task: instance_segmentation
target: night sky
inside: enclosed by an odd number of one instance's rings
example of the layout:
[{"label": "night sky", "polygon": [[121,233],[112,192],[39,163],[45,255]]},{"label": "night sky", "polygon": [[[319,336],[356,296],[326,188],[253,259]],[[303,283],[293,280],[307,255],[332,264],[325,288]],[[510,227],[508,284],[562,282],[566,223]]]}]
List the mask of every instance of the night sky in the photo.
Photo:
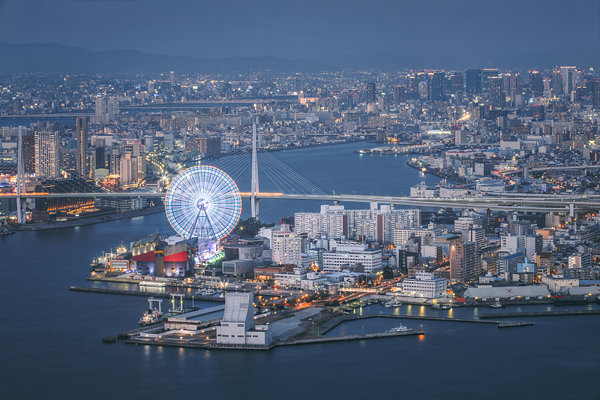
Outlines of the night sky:
[{"label": "night sky", "polygon": [[257,56],[270,55],[285,58],[317,58],[329,55],[364,55],[385,53],[444,56],[480,53],[507,56],[561,49],[600,49],[599,0],[361,0],[161,0],[0,0],[0,42],[17,43],[58,43],[95,50],[131,49],[156,54],[202,57]]}]

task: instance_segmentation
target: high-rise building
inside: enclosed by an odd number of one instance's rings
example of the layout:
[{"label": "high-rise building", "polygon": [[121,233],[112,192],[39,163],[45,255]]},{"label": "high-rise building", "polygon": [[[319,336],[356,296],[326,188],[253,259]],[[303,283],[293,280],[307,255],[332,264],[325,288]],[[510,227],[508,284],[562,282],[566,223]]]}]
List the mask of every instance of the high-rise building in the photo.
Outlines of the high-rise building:
[{"label": "high-rise building", "polygon": [[551,87],[552,89],[552,96],[555,97],[559,97],[563,95],[563,84],[562,75],[560,70],[558,66],[553,70],[552,75]]},{"label": "high-rise building", "polygon": [[428,74],[428,101],[442,101],[445,99],[444,92],[445,71],[437,71]]},{"label": "high-rise building", "polygon": [[487,68],[482,70],[482,91],[486,93],[489,89],[489,79],[493,77],[497,77],[501,75],[500,74],[499,69],[495,68]]},{"label": "high-rise building", "polygon": [[36,156],[35,147],[35,135],[25,135],[22,137],[23,149],[23,158],[24,174],[34,174],[36,171],[35,154]]},{"label": "high-rise building", "polygon": [[271,245],[273,262],[284,265],[289,264],[299,266],[301,265],[301,244],[302,238],[294,233],[290,231],[289,225],[283,223],[278,231],[273,231]]},{"label": "high-rise building", "polygon": [[465,89],[466,93],[471,94],[482,94],[482,70],[478,69],[466,69],[466,85]]},{"label": "high-rise building", "polygon": [[592,85],[591,89],[591,93],[593,108],[595,110],[600,110],[600,78],[593,78],[591,81]]},{"label": "high-rise building", "polygon": [[57,179],[60,175],[60,148],[59,133],[54,131],[44,131],[35,132],[35,172],[36,176],[52,179]]},{"label": "high-rise building", "polygon": [[492,109],[504,108],[505,104],[505,100],[502,88],[502,78],[497,76],[493,76],[488,78],[487,82],[490,102]]},{"label": "high-rise building", "polygon": [[111,96],[97,96],[95,104],[95,114],[93,122],[98,123],[105,123],[114,121],[116,117],[120,112],[119,107],[119,101],[117,97]]},{"label": "high-rise building", "polygon": [[563,94],[568,97],[575,88],[574,83],[575,79],[574,80],[574,75],[577,70],[576,66],[561,66],[560,71],[562,80],[563,90]]},{"label": "high-rise building", "polygon": [[463,92],[464,90],[464,77],[462,73],[456,72],[454,72],[449,75],[449,90],[450,92],[455,94],[459,92]]},{"label": "high-rise building", "polygon": [[120,159],[120,172],[119,172],[121,184],[125,185],[129,185],[134,184],[138,182],[138,157],[134,157],[129,153],[123,155]]},{"label": "high-rise building", "polygon": [[371,83],[367,83],[366,90],[367,103],[375,103],[377,102],[376,89],[376,83],[374,82],[369,82]]},{"label": "high-rise building", "polygon": [[407,91],[412,94],[414,94],[418,93],[419,80],[416,75],[411,75],[407,77]]},{"label": "high-rise building", "polygon": [[396,104],[397,105],[406,101],[406,91],[404,87],[405,86],[395,86],[394,89],[394,104]]},{"label": "high-rise building", "polygon": [[458,242],[450,245],[450,276],[451,280],[456,281],[467,282],[477,280],[481,267],[481,261],[478,249],[477,243],[473,242]]},{"label": "high-rise building", "polygon": [[87,159],[88,138],[87,137],[87,117],[78,117],[76,120],[77,158],[77,163],[76,168],[79,172],[81,177],[84,178],[88,176]]},{"label": "high-rise building", "polygon": [[529,71],[529,83],[534,97],[541,97],[544,92],[544,86],[543,75],[541,72],[535,71]]}]

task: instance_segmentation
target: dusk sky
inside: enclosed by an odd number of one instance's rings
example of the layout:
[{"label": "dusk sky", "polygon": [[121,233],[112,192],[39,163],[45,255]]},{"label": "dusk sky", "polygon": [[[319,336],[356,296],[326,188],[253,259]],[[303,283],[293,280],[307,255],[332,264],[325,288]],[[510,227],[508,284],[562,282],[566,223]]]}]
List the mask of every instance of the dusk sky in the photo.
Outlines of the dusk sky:
[{"label": "dusk sky", "polygon": [[481,53],[509,56],[532,52],[560,49],[600,49],[599,9],[598,0],[385,0],[255,0],[251,1],[155,0],[108,1],[98,0],[0,0],[0,42],[16,43],[53,42],[95,50],[133,49],[149,53],[200,57],[257,56],[269,55],[287,58],[317,58],[332,54],[362,55],[388,53],[419,55],[455,55]]}]

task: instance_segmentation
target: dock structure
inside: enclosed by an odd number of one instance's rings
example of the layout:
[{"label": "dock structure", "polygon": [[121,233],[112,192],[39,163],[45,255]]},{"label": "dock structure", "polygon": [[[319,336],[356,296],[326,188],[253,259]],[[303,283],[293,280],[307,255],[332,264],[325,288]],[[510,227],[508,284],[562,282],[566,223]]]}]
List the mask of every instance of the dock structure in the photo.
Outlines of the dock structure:
[{"label": "dock structure", "polygon": [[[147,297],[149,296],[165,298],[170,298],[171,293],[146,292],[140,291],[136,291],[117,289],[98,288],[92,287],[86,287],[72,286],[68,289],[72,291],[98,293],[112,294],[127,295],[142,296]],[[202,301],[223,302],[225,301],[224,297],[201,296],[197,295],[181,294],[184,299]]]},{"label": "dock structure", "polygon": [[588,315],[596,315],[600,314],[600,310],[574,310],[570,311],[566,310],[562,311],[553,311],[531,312],[525,312],[503,313],[484,313],[479,315],[479,318],[487,319],[488,318],[516,317],[534,317],[557,316],[565,316]]},{"label": "dock structure", "polygon": [[408,319],[419,320],[442,321],[449,322],[494,324],[501,328],[533,325],[533,322],[522,322],[504,321],[488,320],[466,319],[443,317],[414,316],[406,315],[374,314],[364,315],[360,316],[351,314],[331,319],[322,325],[320,331],[324,333],[328,332],[343,322],[357,320],[373,318],[385,318]]}]

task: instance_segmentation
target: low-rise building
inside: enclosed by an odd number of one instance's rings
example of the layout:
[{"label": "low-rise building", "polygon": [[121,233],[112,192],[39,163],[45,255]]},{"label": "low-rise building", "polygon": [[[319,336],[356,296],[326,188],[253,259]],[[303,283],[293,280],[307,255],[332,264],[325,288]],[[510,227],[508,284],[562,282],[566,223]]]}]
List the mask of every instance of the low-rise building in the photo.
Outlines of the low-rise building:
[{"label": "low-rise building", "polygon": [[421,296],[427,298],[436,298],[443,297],[446,289],[447,281],[443,278],[435,278],[434,273],[424,272],[417,272],[415,278],[405,278],[403,282],[399,283],[398,286],[402,288],[403,293],[412,295]]}]

